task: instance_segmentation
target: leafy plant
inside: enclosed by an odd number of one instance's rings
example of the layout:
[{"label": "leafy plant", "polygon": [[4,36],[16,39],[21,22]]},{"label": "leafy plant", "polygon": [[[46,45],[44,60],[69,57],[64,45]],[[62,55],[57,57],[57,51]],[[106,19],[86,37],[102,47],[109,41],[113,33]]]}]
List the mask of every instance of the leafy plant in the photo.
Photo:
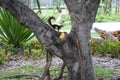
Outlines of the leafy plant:
[{"label": "leafy plant", "polygon": [[98,53],[96,54],[102,54],[104,56],[107,54],[111,54],[111,57],[114,57],[119,58],[120,54],[120,41],[114,40],[110,40],[101,42],[97,41],[91,41],[91,50],[92,54]]},{"label": "leafy plant", "polygon": [[5,53],[3,53],[0,49],[0,64],[4,64],[7,60],[8,62],[8,57],[9,56],[5,55]]},{"label": "leafy plant", "polygon": [[107,51],[108,46],[106,41],[104,41],[99,45],[97,46],[99,46],[98,51],[98,53],[102,54],[102,56],[105,56],[108,51],[108,49]]},{"label": "leafy plant", "polygon": [[98,46],[102,43],[100,41],[96,40],[91,40],[91,50],[92,54],[98,53],[99,52],[98,49],[100,46]]},{"label": "leafy plant", "polygon": [[41,44],[36,40],[37,41],[32,41],[28,43],[24,44],[24,48],[23,46],[24,50],[24,54],[26,58],[30,58],[35,59],[43,57],[45,57],[46,50],[42,44]]},{"label": "leafy plant", "polygon": [[109,40],[108,43],[108,50],[111,55],[111,57],[119,57],[120,53],[120,41],[114,40]]},{"label": "leafy plant", "polygon": [[25,42],[31,39],[32,37],[33,39],[34,34],[33,36],[32,31],[22,25],[18,23],[16,19],[6,11],[4,9],[0,8],[0,38],[6,42],[10,43],[8,44],[12,44],[15,46],[13,47],[19,48],[23,42]]}]

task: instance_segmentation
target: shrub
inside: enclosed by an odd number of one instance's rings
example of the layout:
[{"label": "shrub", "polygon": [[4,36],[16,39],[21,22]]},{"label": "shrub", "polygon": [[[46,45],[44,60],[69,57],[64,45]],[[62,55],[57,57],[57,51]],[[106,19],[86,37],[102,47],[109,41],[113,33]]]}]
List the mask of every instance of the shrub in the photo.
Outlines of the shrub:
[{"label": "shrub", "polygon": [[33,36],[32,31],[20,24],[19,25],[19,21],[18,23],[17,20],[11,15],[6,11],[4,9],[0,8],[0,38],[4,41],[10,43],[8,44],[13,44],[15,48],[19,48],[20,47],[22,42],[25,42],[31,39],[32,37],[33,39]]},{"label": "shrub", "polygon": [[111,57],[119,57],[120,55],[120,41],[114,40],[109,40],[108,43],[108,51],[111,55]]},{"label": "shrub", "polygon": [[100,54],[104,55],[103,56],[107,54],[111,54],[111,57],[116,57],[117,59],[120,55],[120,41],[114,40],[109,40],[107,41],[100,42],[98,41],[91,41],[91,53],[93,54],[97,54],[95,53]]},{"label": "shrub", "polygon": [[42,56],[44,56],[44,55],[46,52],[46,50],[42,44],[37,41],[31,41],[31,43],[28,43],[24,45],[24,54],[26,57],[30,57],[34,59],[38,58]]},{"label": "shrub", "polygon": [[7,60],[8,62],[8,56],[10,55],[7,55],[3,52],[0,50],[0,64],[4,64]]}]

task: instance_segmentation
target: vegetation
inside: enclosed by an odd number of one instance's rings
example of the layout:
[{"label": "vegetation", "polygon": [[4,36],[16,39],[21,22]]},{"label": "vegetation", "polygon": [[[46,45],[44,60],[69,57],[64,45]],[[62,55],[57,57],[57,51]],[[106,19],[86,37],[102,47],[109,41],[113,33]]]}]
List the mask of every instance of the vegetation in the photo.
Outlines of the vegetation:
[{"label": "vegetation", "polygon": [[8,12],[1,8],[0,9],[0,39],[1,39],[9,44],[12,44],[15,48],[19,48],[23,42],[25,42],[31,39],[32,37],[33,39],[33,36],[32,31],[22,25],[18,22],[17,22],[15,18],[8,13]]},{"label": "vegetation", "polygon": [[100,78],[107,78],[112,77],[113,71],[113,70],[106,68],[102,68],[98,66],[95,66],[94,69],[97,77]]},{"label": "vegetation", "polygon": [[92,54],[102,54],[104,56],[108,54],[112,55],[111,56],[111,57],[120,58],[120,42],[116,40],[111,40],[100,42],[102,41],[96,40],[92,40],[91,43],[91,50]]},{"label": "vegetation", "polygon": [[9,56],[5,55],[5,53],[2,53],[1,49],[0,51],[0,64],[2,64],[8,61],[8,57]]},{"label": "vegetation", "polygon": [[120,22],[120,14],[118,15],[113,14],[109,15],[98,14],[96,17],[96,22]]},{"label": "vegetation", "polygon": [[[44,67],[40,66],[42,67],[27,65],[19,67],[18,67],[9,71],[4,71],[6,72],[0,71],[0,78],[5,77],[7,77],[15,75],[27,74],[30,75],[41,75],[44,69]],[[96,77],[98,78],[102,77],[103,78],[108,78],[112,76],[113,72],[113,70],[106,68],[101,68],[98,66],[94,66]],[[52,77],[53,76],[57,76],[59,73],[60,67],[58,66],[53,66],[50,68],[51,72],[50,76]],[[67,71],[65,68],[64,75],[64,76],[67,75],[67,73],[66,75]],[[14,79],[16,80],[20,80],[20,79]],[[22,78],[21,80],[24,80]]]},{"label": "vegetation", "polygon": [[13,46],[6,44],[8,43],[3,43],[1,40],[1,44],[0,42],[1,45],[0,50],[0,64],[4,64],[6,62],[10,60],[8,59],[12,56],[16,56],[19,55],[23,56],[27,59],[30,58],[34,59],[38,59],[44,57],[45,57],[46,50],[45,49],[38,41],[33,41],[26,43],[24,43],[22,49],[22,53],[18,51],[16,51],[16,48],[12,47]]},{"label": "vegetation", "polygon": [[45,57],[46,51],[44,47],[41,45],[43,44],[41,44],[37,41],[31,41],[31,43],[26,43],[24,46],[24,55],[26,58],[30,58],[35,59],[42,57]]}]

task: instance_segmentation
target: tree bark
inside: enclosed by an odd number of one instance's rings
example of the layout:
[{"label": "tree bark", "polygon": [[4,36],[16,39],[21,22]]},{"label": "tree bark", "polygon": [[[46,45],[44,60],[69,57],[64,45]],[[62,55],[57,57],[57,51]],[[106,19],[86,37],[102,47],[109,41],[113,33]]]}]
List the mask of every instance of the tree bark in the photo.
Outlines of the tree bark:
[{"label": "tree bark", "polygon": [[[79,60],[80,58],[79,63],[80,63],[77,72],[80,71],[79,73],[81,74],[77,76],[80,78],[78,79],[83,80],[95,80],[93,69],[90,53],[90,45],[89,41],[90,37],[90,31],[93,23],[95,19],[96,14],[99,2],[101,1],[97,0],[65,0],[67,6],[71,17],[72,24],[72,28],[71,33],[74,33],[75,34],[78,41],[78,46],[79,46],[77,50],[80,50],[78,54],[79,54]],[[79,78],[75,79],[77,78],[74,79],[76,80]],[[73,6],[74,5],[76,6]]]},{"label": "tree bark", "polygon": [[21,3],[17,0],[0,0],[0,6],[4,8],[12,14],[19,22],[27,27],[32,30],[35,35],[39,41],[40,42],[42,43],[47,50],[49,52],[61,58],[63,61],[68,70],[68,75],[66,80],[95,80],[95,77],[92,62],[90,52],[90,45],[89,41],[90,37],[90,32],[93,22],[94,22],[98,7],[100,0],[64,0],[66,4],[70,14],[72,23],[72,29],[70,33],[66,35],[64,39],[60,39],[59,37],[61,33],[62,32],[57,32],[48,25],[41,20],[33,11],[26,6]]}]

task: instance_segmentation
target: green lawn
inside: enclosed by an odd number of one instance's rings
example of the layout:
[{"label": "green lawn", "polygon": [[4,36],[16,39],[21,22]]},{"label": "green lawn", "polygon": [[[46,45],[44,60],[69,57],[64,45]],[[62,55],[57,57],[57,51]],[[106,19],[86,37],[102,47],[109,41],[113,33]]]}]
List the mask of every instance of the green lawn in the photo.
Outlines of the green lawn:
[{"label": "green lawn", "polygon": [[[41,75],[44,69],[44,67],[36,67],[28,65],[25,65],[21,67],[15,67],[17,68],[7,71],[0,71],[0,78],[5,77],[7,77],[15,75],[27,74],[28,75]],[[108,78],[112,76],[113,72],[113,70],[109,69],[105,68],[107,69],[103,68],[101,68],[97,66],[94,66],[94,70],[95,70],[96,77]],[[51,74],[49,75],[53,76],[57,76],[59,73],[60,67],[58,66],[53,66],[50,68]],[[67,74],[67,69],[65,69],[64,74],[65,77]],[[16,80],[25,80],[23,79],[13,79]],[[7,79],[10,80],[12,79]],[[6,78],[5,80],[7,80]]]}]

